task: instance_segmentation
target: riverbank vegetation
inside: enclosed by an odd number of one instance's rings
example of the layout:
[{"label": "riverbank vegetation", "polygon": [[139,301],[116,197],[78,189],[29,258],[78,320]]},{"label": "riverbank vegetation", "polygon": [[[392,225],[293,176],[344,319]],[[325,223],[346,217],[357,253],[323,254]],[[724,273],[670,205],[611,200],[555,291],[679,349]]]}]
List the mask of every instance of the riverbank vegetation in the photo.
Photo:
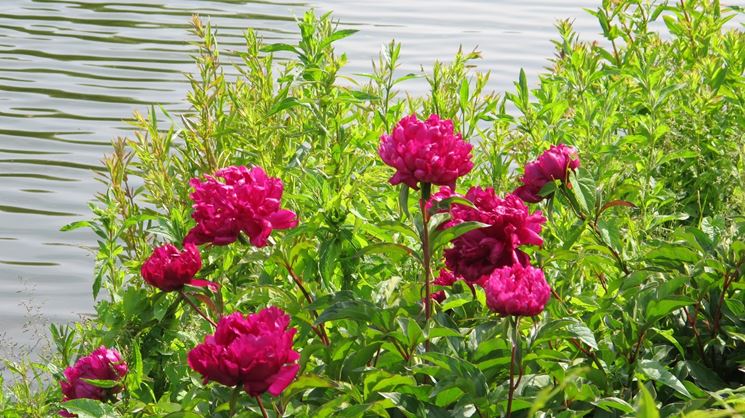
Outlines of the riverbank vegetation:
[{"label": "riverbank vegetation", "polygon": [[[338,27],[329,15],[304,14],[296,42],[266,43],[250,29],[238,64],[226,64],[214,29],[195,17],[197,72],[190,77],[189,112],[173,116],[157,110],[134,116],[135,136],[113,141],[113,152],[104,159],[106,190],[91,204],[92,218],[64,228],[91,228],[99,244],[92,288],[96,314],[78,324],[51,327],[55,354],[47,361],[16,364],[0,398],[0,410],[8,417],[56,415],[193,417],[268,416],[497,417],[741,416],[745,411],[745,38],[742,9],[707,0],[657,2],[605,1],[594,11],[603,37],[596,42],[581,41],[568,21],[560,21],[550,69],[534,81],[521,72],[513,90],[502,95],[489,92],[489,69],[478,69],[479,52],[463,52],[419,75],[399,72],[401,45],[391,41],[374,62],[370,73],[350,76],[344,72],[345,56],[334,51],[334,45],[355,31]],[[411,78],[422,78],[430,88],[421,98],[405,94]]]}]

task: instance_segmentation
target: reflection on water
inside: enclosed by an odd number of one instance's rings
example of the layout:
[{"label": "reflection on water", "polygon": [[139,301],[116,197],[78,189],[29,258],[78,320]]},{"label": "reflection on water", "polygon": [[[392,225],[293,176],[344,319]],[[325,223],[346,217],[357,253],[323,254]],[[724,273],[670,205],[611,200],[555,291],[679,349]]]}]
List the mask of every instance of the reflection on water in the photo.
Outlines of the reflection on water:
[{"label": "reflection on water", "polygon": [[[3,0],[0,6],[0,330],[17,340],[32,339],[20,332],[26,318],[40,306],[46,321],[65,321],[91,309],[90,287],[93,257],[85,248],[94,244],[93,236],[86,231],[58,232],[62,225],[87,216],[87,203],[102,186],[93,179],[102,155],[108,151],[110,138],[129,134],[123,119],[150,104],[162,104],[170,111],[184,110],[187,85],[182,73],[192,71],[189,23],[193,11],[209,19],[219,30],[221,48],[238,51],[243,45],[242,32],[247,25],[256,28],[269,42],[295,36],[295,18],[311,7],[334,11],[342,23],[362,31],[338,44],[350,59],[348,73],[369,72],[369,62],[391,37],[402,41],[403,71],[417,71],[437,59],[448,60],[461,44],[468,50],[477,46],[484,52],[483,68],[492,70],[496,90],[509,89],[521,66],[534,76],[552,54],[553,21],[573,16],[580,31],[594,37],[593,19],[580,9],[593,6],[598,1],[512,0],[461,0],[457,2],[436,0],[331,1],[151,0],[131,3],[100,0]],[[406,88],[415,93],[423,92],[423,80],[412,80]]]}]

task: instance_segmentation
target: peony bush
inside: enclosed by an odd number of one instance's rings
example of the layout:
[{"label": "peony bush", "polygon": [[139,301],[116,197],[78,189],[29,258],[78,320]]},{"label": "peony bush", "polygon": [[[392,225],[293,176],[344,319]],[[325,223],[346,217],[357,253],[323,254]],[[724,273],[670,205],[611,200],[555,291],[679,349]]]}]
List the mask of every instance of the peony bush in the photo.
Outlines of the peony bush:
[{"label": "peony bush", "polygon": [[[299,22],[298,42],[266,44],[249,29],[236,76],[224,73],[213,29],[194,18],[194,32],[201,40],[182,128],[163,129],[158,113],[136,114],[134,137],[114,142],[114,152],[104,159],[106,190],[92,207],[92,218],[64,228],[90,228],[100,239],[93,284],[95,315],[74,325],[51,327],[55,354],[46,362],[28,364],[39,379],[32,384],[21,366],[13,365],[18,382],[6,383],[0,406],[4,416],[155,417],[512,417],[739,416],[745,412],[745,296],[742,281],[745,264],[745,75],[745,35],[730,24],[743,18],[743,10],[706,0],[675,3],[605,2],[593,12],[605,40],[591,43],[581,42],[568,22],[557,23],[556,57],[531,90],[524,73],[503,97],[487,91],[489,74],[476,71],[477,52],[458,52],[451,63],[436,63],[428,73],[402,74],[398,67],[401,45],[388,44],[368,75],[342,76],[345,57],[334,52],[334,44],[355,31],[338,28],[329,15],[306,14]],[[428,84],[429,92],[421,97],[399,97],[399,90],[411,77]]]}]

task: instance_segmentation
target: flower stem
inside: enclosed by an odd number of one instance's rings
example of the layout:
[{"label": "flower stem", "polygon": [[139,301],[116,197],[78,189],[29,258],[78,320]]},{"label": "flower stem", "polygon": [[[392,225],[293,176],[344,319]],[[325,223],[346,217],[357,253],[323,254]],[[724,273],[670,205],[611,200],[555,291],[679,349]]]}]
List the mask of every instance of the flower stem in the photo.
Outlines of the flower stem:
[{"label": "flower stem", "polygon": [[240,394],[241,390],[240,386],[236,386],[233,391],[229,402],[229,416],[234,416],[236,412],[236,406],[238,398]]},{"label": "flower stem", "polygon": [[[512,328],[512,342],[510,366],[509,385],[508,401],[507,406],[506,417],[510,418],[514,394],[517,385],[514,380],[515,374],[515,358],[517,346],[519,343],[519,316],[510,316],[508,319]],[[518,367],[520,371],[520,378],[518,381],[518,385],[522,375],[522,368]]]},{"label": "flower stem", "polygon": [[261,399],[261,395],[257,395],[256,398],[258,405],[261,410],[263,417],[264,418],[268,418],[268,415],[266,410]]},{"label": "flower stem", "polygon": [[179,293],[183,300],[184,300],[203,318],[214,327],[216,328],[217,324],[204,313],[183,291],[184,290],[179,290]]},{"label": "flower stem", "polygon": [[[429,239],[429,216],[426,208],[426,204],[429,200],[431,195],[431,183],[421,183],[421,196],[420,207],[422,214],[422,221],[423,225],[422,232],[422,244],[424,267],[425,307],[425,329],[427,329],[431,315],[431,292],[430,285],[432,273],[431,272],[431,251]],[[429,351],[429,339],[425,339],[425,351]]]},{"label": "flower stem", "polygon": [[[308,304],[313,304],[313,298],[305,288],[302,280],[294,271],[292,267],[289,262],[285,259],[283,262],[284,266],[288,272],[295,283],[303,294]],[[325,328],[323,324],[319,324],[318,326],[312,326],[313,331],[318,335],[322,342],[325,346],[329,346],[330,342],[326,333]],[[314,309],[311,314],[316,318],[319,318],[317,313]]]}]

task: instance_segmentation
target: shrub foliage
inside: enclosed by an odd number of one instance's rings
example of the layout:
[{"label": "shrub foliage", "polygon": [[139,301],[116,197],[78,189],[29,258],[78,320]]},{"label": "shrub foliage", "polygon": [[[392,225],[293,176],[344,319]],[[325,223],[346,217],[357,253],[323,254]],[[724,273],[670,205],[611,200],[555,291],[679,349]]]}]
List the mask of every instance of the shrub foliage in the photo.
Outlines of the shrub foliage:
[{"label": "shrub foliage", "polygon": [[[63,405],[80,416],[245,417],[262,414],[255,399],[216,384],[206,384],[187,365],[187,353],[215,330],[184,301],[185,297],[214,320],[233,312],[253,313],[272,305],[290,314],[301,371],[279,397],[262,396],[269,416],[494,417],[508,415],[533,417],[732,416],[745,412],[745,102],[745,33],[732,28],[744,11],[712,0],[649,3],[625,0],[605,1],[594,11],[604,38],[601,42],[581,42],[568,21],[559,22],[555,56],[533,90],[522,71],[513,91],[501,96],[488,91],[489,73],[476,69],[479,53],[459,51],[450,63],[437,63],[425,74],[403,74],[397,70],[401,45],[391,41],[366,75],[344,75],[346,56],[335,53],[334,44],[355,31],[339,28],[329,15],[306,14],[300,19],[297,43],[264,43],[251,29],[245,35],[246,49],[226,58],[211,27],[194,18],[198,73],[189,76],[191,109],[174,121],[165,111],[134,115],[135,137],[114,140],[114,152],[104,159],[106,189],[91,206],[92,219],[67,226],[91,228],[99,240],[92,294],[97,299],[95,316],[85,322],[51,329],[57,353],[47,364],[10,365],[21,375],[0,394],[0,410],[7,416],[46,416],[60,411],[62,397],[57,383],[34,388],[33,380],[61,379],[63,369],[101,345],[118,348],[130,367],[121,393],[106,403],[80,398]],[[432,223],[422,221],[417,191],[387,183],[392,171],[378,156],[379,139],[407,114],[451,119],[457,132],[473,145],[474,170],[458,181],[458,192],[479,184],[505,196],[517,187],[525,164],[559,142],[576,148],[583,164],[564,182],[551,182],[541,190],[546,199],[530,207],[544,214],[543,246],[526,249],[551,286],[552,297],[541,314],[518,321],[489,312],[484,291],[459,281],[444,289],[445,299],[432,305],[432,319],[425,320],[423,278],[426,263],[435,273],[443,264],[442,251],[456,235],[435,229],[431,254],[424,254],[420,236]],[[298,214],[298,227],[273,232],[268,245],[257,249],[244,239],[227,246],[202,246],[199,278],[219,284],[219,291],[190,286],[168,294],[146,284],[139,269],[158,245],[181,242],[193,225],[190,181],[229,166],[259,166],[284,182],[283,206]],[[400,89],[412,78],[424,78],[430,89],[422,98],[402,94]]]}]

